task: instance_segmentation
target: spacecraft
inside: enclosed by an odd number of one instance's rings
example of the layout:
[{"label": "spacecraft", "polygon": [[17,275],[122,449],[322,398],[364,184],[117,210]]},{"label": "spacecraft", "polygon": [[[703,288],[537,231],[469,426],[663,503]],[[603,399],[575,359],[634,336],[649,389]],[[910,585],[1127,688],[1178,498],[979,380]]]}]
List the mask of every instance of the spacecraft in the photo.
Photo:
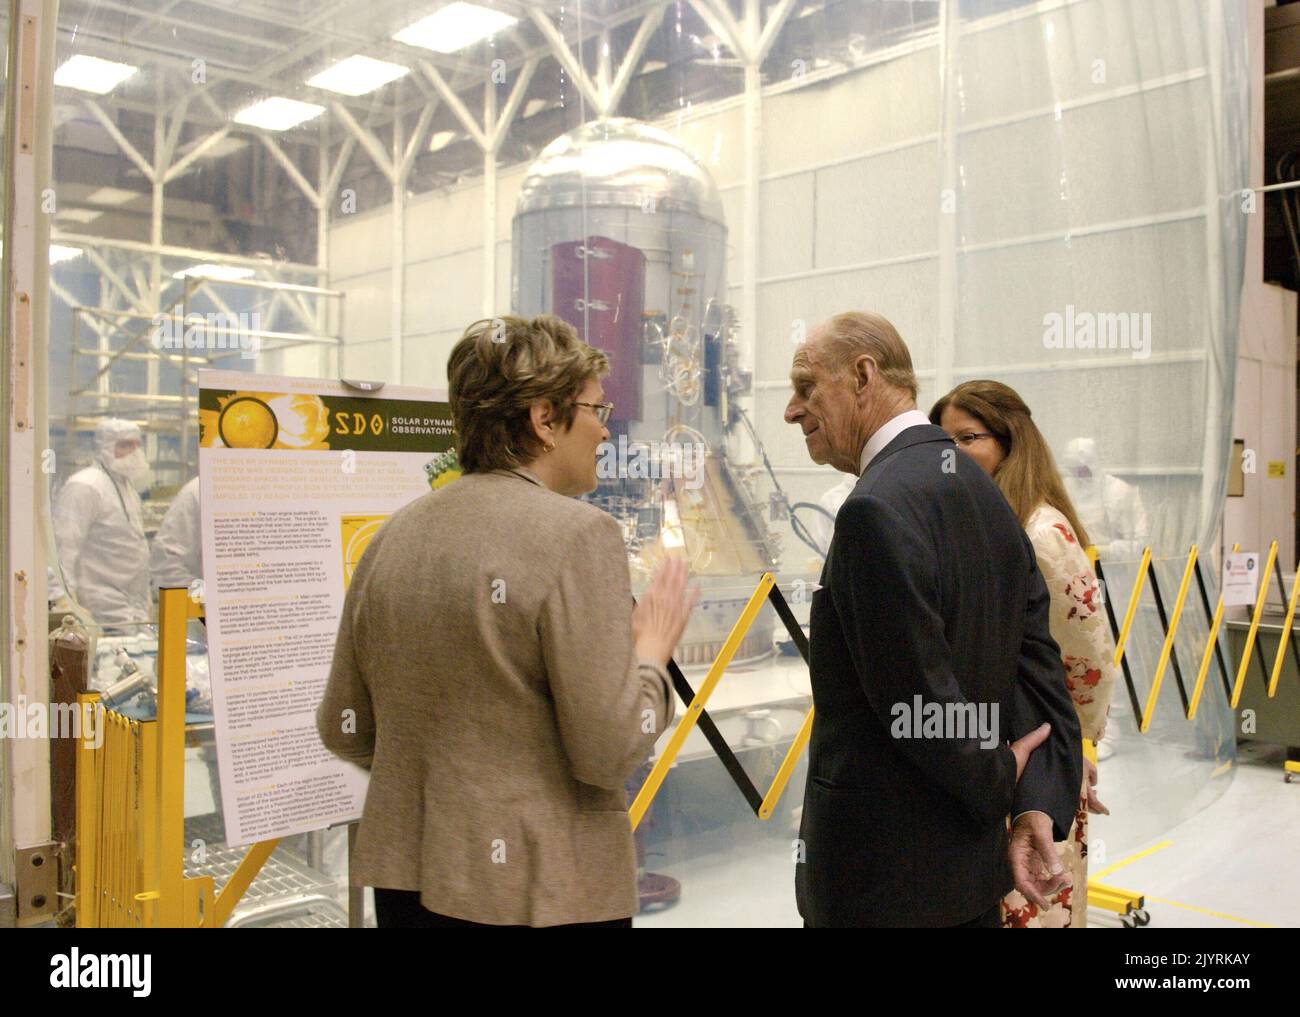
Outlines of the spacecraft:
[{"label": "spacecraft", "polygon": [[[603,382],[606,400],[615,405],[608,425],[612,439],[598,464],[598,489],[588,497],[622,524],[635,586],[644,584],[665,555],[683,555],[702,588],[701,600],[677,650],[679,664],[707,664],[715,658],[761,573],[777,568],[782,547],[753,486],[755,469],[732,462],[727,450],[743,417],[733,400],[750,392],[753,380],[739,365],[739,321],[726,299],[727,230],[717,189],[703,164],[665,130],[628,118],[607,118],[586,124],[552,141],[528,169],[513,218],[512,310],[522,316],[553,314],[573,324],[584,340],[607,353],[611,370]],[[773,615],[764,609],[736,653],[738,662],[771,653]]]}]

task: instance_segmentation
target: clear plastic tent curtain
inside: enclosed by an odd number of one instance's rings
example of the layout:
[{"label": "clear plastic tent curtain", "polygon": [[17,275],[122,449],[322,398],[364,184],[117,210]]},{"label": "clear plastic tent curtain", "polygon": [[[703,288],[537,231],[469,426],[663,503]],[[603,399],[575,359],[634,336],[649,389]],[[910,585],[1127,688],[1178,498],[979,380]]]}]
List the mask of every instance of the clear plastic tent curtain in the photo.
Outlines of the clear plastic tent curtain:
[{"label": "clear plastic tent curtain", "polygon": [[1117,684],[1110,723],[1114,751],[1105,780],[1116,818],[1098,826],[1114,852],[1172,825],[1221,790],[1235,752],[1233,723],[1217,668],[1211,670],[1196,722],[1184,718],[1209,628],[1194,577],[1147,734],[1138,732],[1192,544],[1198,545],[1211,598],[1216,587],[1214,541],[1221,522],[1227,475],[1246,220],[1253,204],[1248,185],[1245,4],[1232,0],[1040,4],[1036,18],[1005,20],[1006,3],[964,0],[944,6],[940,25],[939,192],[953,201],[939,210],[938,309],[931,354],[937,393],[970,378],[995,378],[1014,387],[1030,406],[1103,559],[1112,606],[1122,622],[1144,545],[1152,549],[1155,579],[1144,585],[1126,653],[1137,701]]},{"label": "clear plastic tent curtain", "polygon": [[[783,320],[867,306],[892,319],[910,346],[921,383],[922,410],[963,380],[996,379],[1018,390],[1048,441],[1104,562],[1108,595],[1121,623],[1136,580],[1141,549],[1151,546],[1156,580],[1142,589],[1126,653],[1134,691],[1117,684],[1110,728],[1115,755],[1106,772],[1115,816],[1104,829],[1113,851],[1169,827],[1222,791],[1236,749],[1219,668],[1212,665],[1196,722],[1184,715],[1209,631],[1194,579],[1148,733],[1137,734],[1166,635],[1153,584],[1170,613],[1193,542],[1199,546],[1210,604],[1217,588],[1214,548],[1225,496],[1248,195],[1246,10],[1240,0],[1090,0],[1032,4],[990,0],[925,5],[934,21],[915,23],[914,47],[895,44],[888,60],[868,67],[830,99],[820,121],[852,134],[859,153],[814,171],[817,217],[808,267],[792,264],[763,296],[773,320],[760,322],[759,370],[775,387],[762,418],[772,427],[788,345],[778,342]],[[776,98],[765,111],[765,134],[786,121]],[[834,480],[820,477],[805,493],[812,500]],[[862,120],[830,118],[857,109]]]},{"label": "clear plastic tent curtain", "polygon": [[[1248,193],[1248,92],[1246,10],[1241,0],[1072,0],[1032,3],[991,0],[911,5],[911,26],[873,24],[871,12],[896,5],[860,5],[862,67],[837,83],[764,97],[758,357],[760,433],[790,473],[790,488],[812,503],[837,480],[834,474],[798,474],[808,461],[779,420],[789,362],[791,321],[813,322],[852,307],[868,307],[889,316],[909,345],[920,380],[922,410],[962,381],[983,378],[1006,382],[1024,398],[1053,452],[1105,568],[1107,595],[1122,624],[1144,546],[1151,546],[1156,580],[1142,586],[1126,651],[1133,691],[1117,683],[1112,709],[1105,781],[1115,817],[1099,825],[1112,851],[1134,845],[1196,811],[1225,788],[1236,752],[1233,725],[1218,661],[1212,661],[1196,721],[1184,717],[1210,627],[1193,577],[1148,732],[1138,733],[1167,631],[1152,587],[1170,615],[1192,544],[1198,545],[1209,605],[1217,596],[1216,536],[1221,524],[1229,451]],[[789,52],[771,57],[764,73],[789,75]],[[789,154],[806,143],[819,158]],[[810,221],[800,217],[801,199],[814,210]],[[827,55],[843,47],[824,37]]]},{"label": "clear plastic tent curtain", "polygon": [[[810,463],[799,431],[783,422],[793,341],[838,311],[869,307],[893,320],[914,355],[924,411],[959,381],[994,377],[1022,394],[1062,467],[1093,474],[1069,482],[1102,552],[1109,596],[1122,620],[1141,545],[1151,545],[1166,607],[1173,601],[1191,543],[1200,544],[1211,605],[1218,590],[1213,550],[1226,484],[1247,200],[1246,0],[831,0],[790,4],[729,0],[679,0],[662,5],[596,0],[518,4],[512,27],[447,54],[394,38],[444,5],[421,0],[243,5],[213,34],[188,23],[214,14],[191,5],[145,12],[89,0],[64,0],[58,61],[83,53],[138,65],[141,72],[101,98],[65,86],[56,95],[57,236],[90,252],[51,269],[50,432],[60,448],[58,486],[78,464],[88,411],[121,409],[152,422],[146,444],[164,485],[184,482],[195,433],[179,426],[191,387],[172,363],[122,357],[100,376],[101,351],[74,370],[77,346],[124,349],[159,310],[259,312],[264,330],[340,337],[339,346],[271,349],[221,365],[270,373],[336,376],[442,386],[450,348],[470,321],[509,309],[527,252],[510,251],[523,182],[547,145],[607,113],[665,130],[708,172],[720,204],[721,296],[735,311],[754,394],[741,398],[789,501],[814,503],[842,478]],[[681,881],[682,899],[656,919],[667,924],[795,924],[791,851],[805,772],[799,765],[773,819],[758,823],[697,732],[667,780],[643,829],[643,868]],[[1102,768],[1113,819],[1097,829],[1111,857],[1202,807],[1220,789],[1234,750],[1232,718],[1214,666],[1196,723],[1184,720],[1173,667],[1190,687],[1208,631],[1194,585],[1150,731],[1136,733],[1165,631],[1147,585],[1127,648],[1135,696],[1118,684],[1112,714],[1115,754]],[[718,688],[717,711],[757,785],[766,788],[808,706],[806,669],[787,661],[732,671]],[[405,76],[357,97],[309,84],[319,71],[360,51],[406,66]],[[311,101],[318,114],[297,126],[249,126],[240,116],[269,95]],[[816,576],[821,560],[777,518],[768,519],[783,538],[781,582]],[[609,217],[592,199],[572,206],[578,239]],[[136,159],[162,167],[156,209]],[[186,276],[212,260],[250,279]],[[730,434],[725,447],[747,469],[749,443]],[[754,467],[758,506],[768,509],[767,473]],[[302,294],[302,284],[344,297]]]},{"label": "clear plastic tent curtain", "polygon": [[[842,3],[791,23],[763,62],[761,108],[682,103],[641,114],[671,131],[703,162],[718,183],[729,233],[728,294],[753,344],[756,428],[793,500],[812,502],[841,478],[811,469],[797,432],[782,422],[792,343],[827,316],[857,307],[889,316],[908,343],[918,372],[922,410],[961,381],[988,377],[1011,385],[1025,399],[1056,457],[1104,562],[1108,594],[1122,623],[1143,547],[1152,548],[1154,580],[1143,581],[1126,650],[1133,692],[1121,681],[1114,696],[1105,780],[1116,817],[1103,827],[1100,850],[1120,851],[1179,822],[1225,789],[1235,751],[1232,720],[1217,665],[1210,670],[1196,721],[1184,717],[1209,628],[1194,580],[1148,731],[1138,734],[1191,544],[1198,544],[1209,603],[1217,593],[1215,547],[1225,493],[1246,217],[1248,91],[1245,8],[1241,0],[953,0],[945,3]],[[738,76],[714,44],[713,54],[670,66],[683,96],[698,95],[712,73],[718,94],[735,94]],[[707,866],[717,857],[716,832],[669,837],[673,860]],[[817,560],[787,531],[784,573],[816,572]],[[685,50],[705,47],[678,4],[665,16]],[[750,157],[759,161],[752,219],[746,175]],[[681,804],[665,803],[660,822],[684,822]]]},{"label": "clear plastic tent curtain", "polygon": [[[1218,528],[1226,478],[1245,224],[1247,82],[1243,4],[1218,0],[1143,3],[1091,2],[1057,5],[1034,18],[999,22],[997,0],[965,0],[945,6],[941,27],[939,192],[952,200],[939,214],[941,307],[932,354],[938,389],[975,377],[993,377],[1012,385],[1025,398],[1063,468],[1089,438],[1094,469],[1129,486],[1126,505],[1115,491],[1102,491],[1084,525],[1109,539],[1132,538],[1111,558],[1134,558],[1145,543],[1159,556],[1185,555],[1192,542],[1207,546]],[[1141,509],[1146,521],[1118,521],[1103,518],[1118,508]],[[951,279],[943,251],[951,245]]]}]

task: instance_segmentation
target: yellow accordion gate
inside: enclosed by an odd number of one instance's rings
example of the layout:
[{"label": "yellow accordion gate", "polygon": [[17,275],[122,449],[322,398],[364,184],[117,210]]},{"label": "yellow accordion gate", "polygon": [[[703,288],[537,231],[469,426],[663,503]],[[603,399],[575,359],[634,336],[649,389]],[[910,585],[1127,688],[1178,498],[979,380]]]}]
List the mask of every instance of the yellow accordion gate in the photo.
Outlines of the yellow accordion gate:
[{"label": "yellow accordion gate", "polygon": [[[254,844],[218,895],[211,876],[185,878],[183,865],[185,677],[186,622],[204,613],[183,588],[160,590],[157,720],[135,722],[101,706],[95,694],[80,696],[80,709],[93,712],[104,738],[80,742],[77,760],[76,918],[78,927],[221,927],[278,843],[277,839]],[[1144,550],[1121,624],[1109,596],[1103,597],[1116,646],[1114,663],[1121,668],[1140,733],[1148,732],[1167,668],[1172,665],[1187,719],[1195,719],[1212,660],[1216,658],[1231,708],[1239,702],[1271,578],[1275,574],[1287,609],[1271,672],[1257,657],[1271,699],[1275,695],[1287,645],[1300,661],[1293,634],[1300,575],[1286,594],[1276,564],[1277,541],[1271,542],[1242,658],[1232,682],[1218,641],[1223,617],[1223,597],[1212,612],[1195,544],[1190,549],[1172,611],[1166,612],[1149,547]],[[696,693],[673,662],[669,664],[674,684],[687,709],[628,810],[633,829],[643,820],[691,730],[698,724],[760,821],[770,819],[810,738],[815,711],[810,708],[766,792],[757,791],[707,713],[706,705],[766,600],[772,604],[807,663],[808,642],[770,572],[763,574]],[[1150,585],[1165,638],[1145,705],[1140,701],[1125,651],[1145,585]],[[1174,642],[1194,578],[1210,629],[1191,694],[1186,690]],[[1087,903],[1121,915],[1129,927],[1147,924],[1142,894],[1090,881]],[[1088,554],[1102,583],[1105,573],[1093,547]],[[1095,761],[1095,747],[1085,741],[1083,751]]]}]

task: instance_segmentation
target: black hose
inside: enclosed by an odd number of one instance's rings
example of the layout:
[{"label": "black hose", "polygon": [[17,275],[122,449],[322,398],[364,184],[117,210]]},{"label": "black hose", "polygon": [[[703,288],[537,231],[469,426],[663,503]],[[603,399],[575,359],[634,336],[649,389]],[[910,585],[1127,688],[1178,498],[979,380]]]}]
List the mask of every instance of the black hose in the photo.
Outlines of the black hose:
[{"label": "black hose", "polygon": [[810,532],[797,517],[797,510],[801,508],[809,508],[822,513],[834,523],[835,516],[820,506],[805,502],[791,503],[787,494],[778,479],[767,455],[765,448],[748,416],[740,406],[732,404],[731,409],[745,424],[774,487],[786,509],[793,533],[816,554],[824,559],[825,553],[812,537]]}]

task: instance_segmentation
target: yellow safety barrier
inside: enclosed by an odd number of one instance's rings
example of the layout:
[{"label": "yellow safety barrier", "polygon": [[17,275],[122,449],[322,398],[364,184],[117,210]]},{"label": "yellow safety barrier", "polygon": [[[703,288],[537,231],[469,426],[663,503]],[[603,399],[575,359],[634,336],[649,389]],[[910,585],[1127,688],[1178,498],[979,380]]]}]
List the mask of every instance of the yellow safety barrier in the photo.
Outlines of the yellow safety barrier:
[{"label": "yellow safety barrier", "polygon": [[142,762],[147,755],[145,726],[101,707],[98,695],[84,694],[77,697],[81,716],[93,718],[93,731],[83,731],[77,755],[77,859],[74,871],[77,926],[82,927],[142,927],[150,916],[146,903],[154,874],[148,867],[148,855],[141,850],[151,812],[148,807],[148,781],[142,779]]},{"label": "yellow safety barrier", "polygon": [[[1139,725],[1140,734],[1149,730],[1168,663],[1173,657],[1178,627],[1193,576],[1199,584],[1209,629],[1193,689],[1189,698],[1179,677],[1180,692],[1184,697],[1186,718],[1194,721],[1202,700],[1212,656],[1220,652],[1220,663],[1230,708],[1237,709],[1254,650],[1268,592],[1267,585],[1277,563],[1278,543],[1275,539],[1271,544],[1259,580],[1259,588],[1235,681],[1229,684],[1218,643],[1224,620],[1224,598],[1221,590],[1212,616],[1199,567],[1197,545],[1191,547],[1172,614],[1166,622],[1153,573],[1152,583],[1166,636]],[[1113,616],[1111,622],[1116,638],[1115,664],[1124,666],[1130,697],[1135,696],[1124,653],[1147,573],[1155,567],[1148,547],[1143,552],[1122,628],[1116,632]],[[1286,602],[1286,611],[1271,672],[1265,678],[1269,699],[1275,696],[1285,654],[1290,643],[1300,596],[1300,577],[1292,583],[1290,595],[1281,590]],[[1097,564],[1096,548],[1088,548],[1090,561]],[[1232,553],[1239,552],[1240,544],[1233,544]]]},{"label": "yellow safety barrier", "polygon": [[1295,616],[1297,604],[1297,593],[1300,593],[1300,569],[1298,569],[1293,581],[1290,595],[1288,599],[1286,612],[1279,640],[1277,652],[1271,674],[1267,692],[1268,698],[1274,698],[1276,693],[1285,653],[1290,640],[1290,635]]},{"label": "yellow safety barrier", "polygon": [[[1115,887],[1090,879],[1083,889],[1082,897],[1076,896],[1073,904],[1115,913],[1127,927],[1140,927],[1149,923],[1150,919],[1144,907],[1144,897],[1139,893]],[[1095,765],[1097,761],[1096,746],[1091,740],[1083,739],[1083,756]]]},{"label": "yellow safety barrier", "polygon": [[255,844],[217,897],[212,876],[184,877],[184,774],[186,621],[203,617],[202,605],[190,600],[187,589],[160,590],[157,713],[155,721],[133,721],[102,707],[97,693],[77,697],[83,715],[92,715],[103,738],[82,739],[77,756],[76,781],[77,840],[75,864],[76,923],[78,927],[221,927],[279,841]]},{"label": "yellow safety barrier", "polygon": [[708,700],[735,654],[766,599],[769,591],[775,583],[775,576],[764,572],[757,587],[735,623],[683,718],[679,722],[664,751],[651,770],[629,810],[632,828],[636,828],[653,800],[687,737],[703,711]]},{"label": "yellow safety barrier", "polygon": [[[78,927],[221,927],[228,921],[238,901],[277,846],[278,840],[254,844],[218,896],[211,876],[183,878],[183,826],[186,620],[203,617],[203,608],[182,589],[160,590],[157,721],[135,722],[100,706],[97,694],[79,696],[83,716],[89,709],[104,737],[97,748],[89,738],[82,740],[77,756],[75,897]],[[639,825],[765,601],[771,596],[788,625],[796,624],[775,587],[775,576],[765,572],[628,811],[633,829]],[[1197,575],[1198,548],[1192,545],[1139,728],[1144,734],[1149,728],[1193,575]],[[815,711],[810,709],[755,813],[763,820],[770,819],[811,737]],[[1090,881],[1084,898],[1092,905],[1115,911],[1128,923],[1143,925],[1148,921],[1140,894]],[[1115,664],[1127,666],[1123,656],[1152,559],[1151,548],[1144,548],[1121,628],[1116,635]],[[1272,541],[1231,703],[1236,708],[1266,599],[1266,586],[1277,556],[1277,541]],[[1222,622],[1223,598],[1220,593],[1187,715],[1194,719]],[[1300,576],[1293,583],[1268,694],[1274,696],[1300,593]],[[1099,567],[1096,548],[1087,548],[1089,561]],[[1094,747],[1087,742],[1084,751],[1095,761]],[[745,792],[757,801],[752,785]]]},{"label": "yellow safety barrier", "polygon": [[1150,921],[1150,916],[1145,907],[1145,897],[1139,892],[1115,887],[1098,882],[1089,881],[1087,888],[1087,906],[1117,914],[1124,925],[1131,928],[1146,926]]},{"label": "yellow safety barrier", "polygon": [[213,927],[223,927],[230,917],[239,900],[251,885],[257,874],[279,844],[279,840],[275,839],[254,844],[228,880],[215,902],[214,910]]},{"label": "yellow safety barrier", "polygon": [[[1224,602],[1222,589],[1221,588],[1213,616],[1196,681],[1187,712],[1187,717],[1190,721],[1195,718],[1199,705],[1210,663],[1216,644],[1223,618]],[[1241,546],[1235,542],[1231,553],[1237,553]]]},{"label": "yellow safety barrier", "polygon": [[814,718],[814,709],[810,708],[802,723],[798,733],[782,762],[767,793],[764,798],[758,814],[761,821],[770,819],[780,798],[784,791],[801,755],[810,739]]},{"label": "yellow safety barrier", "polygon": [[184,744],[186,677],[186,639],[190,600],[185,590],[161,590],[159,600],[157,722],[159,742],[164,760],[174,764],[161,766],[159,772],[159,813],[157,849],[159,854],[158,924],[163,927],[181,927],[183,918],[182,898],[184,834]]},{"label": "yellow safety barrier", "polygon": [[1151,550],[1148,546],[1143,551],[1139,567],[1122,627],[1116,642],[1114,665],[1119,666],[1124,654],[1124,650],[1131,627],[1133,623],[1141,591],[1146,579],[1151,560]]},{"label": "yellow safety barrier", "polygon": [[1140,733],[1144,733],[1148,730],[1162,683],[1163,677],[1173,649],[1177,630],[1197,558],[1197,547],[1194,543],[1191,548],[1173,610],[1168,621],[1168,628],[1146,705],[1139,728]]},{"label": "yellow safety barrier", "polygon": [[[1232,710],[1237,708],[1244,685],[1245,676],[1250,660],[1263,610],[1267,597],[1267,586],[1277,554],[1278,545],[1275,539],[1270,545],[1265,568],[1260,578],[1258,595],[1247,636],[1230,703]],[[1281,635],[1280,644],[1286,642],[1288,634],[1285,630]]]},{"label": "yellow safety barrier", "polygon": [[[656,795],[692,727],[698,722],[708,699],[769,594],[789,613],[774,590],[774,576],[765,572],[685,715],[629,810],[633,827],[638,825]],[[1191,545],[1172,612],[1166,621],[1154,575],[1151,584],[1166,632],[1153,680],[1140,720],[1139,733],[1148,732],[1168,665],[1173,658],[1178,630],[1193,577],[1198,582],[1205,611],[1209,616],[1209,604],[1198,564],[1199,548]],[[1091,881],[1084,890],[1085,904],[1114,912],[1131,928],[1150,922],[1141,893]],[[815,711],[810,708],[755,813],[762,820],[770,819],[811,737]],[[1154,568],[1150,547],[1143,550],[1121,629],[1115,634],[1114,666],[1123,666],[1135,708],[1137,703],[1124,654],[1148,573]],[[1211,657],[1216,651],[1224,613],[1223,595],[1220,591],[1201,659],[1194,690],[1187,702],[1186,718],[1194,719],[1201,701]],[[1266,585],[1277,557],[1277,541],[1272,541],[1230,705],[1236,708],[1267,595]],[[1293,582],[1269,686],[1269,697],[1274,695],[1300,597],[1300,575]],[[1100,572],[1097,548],[1090,546],[1086,550],[1090,564]],[[1096,763],[1095,746],[1085,740],[1083,753]],[[1300,763],[1287,763],[1287,780],[1300,773]],[[1107,604],[1113,633],[1116,621]]]}]

